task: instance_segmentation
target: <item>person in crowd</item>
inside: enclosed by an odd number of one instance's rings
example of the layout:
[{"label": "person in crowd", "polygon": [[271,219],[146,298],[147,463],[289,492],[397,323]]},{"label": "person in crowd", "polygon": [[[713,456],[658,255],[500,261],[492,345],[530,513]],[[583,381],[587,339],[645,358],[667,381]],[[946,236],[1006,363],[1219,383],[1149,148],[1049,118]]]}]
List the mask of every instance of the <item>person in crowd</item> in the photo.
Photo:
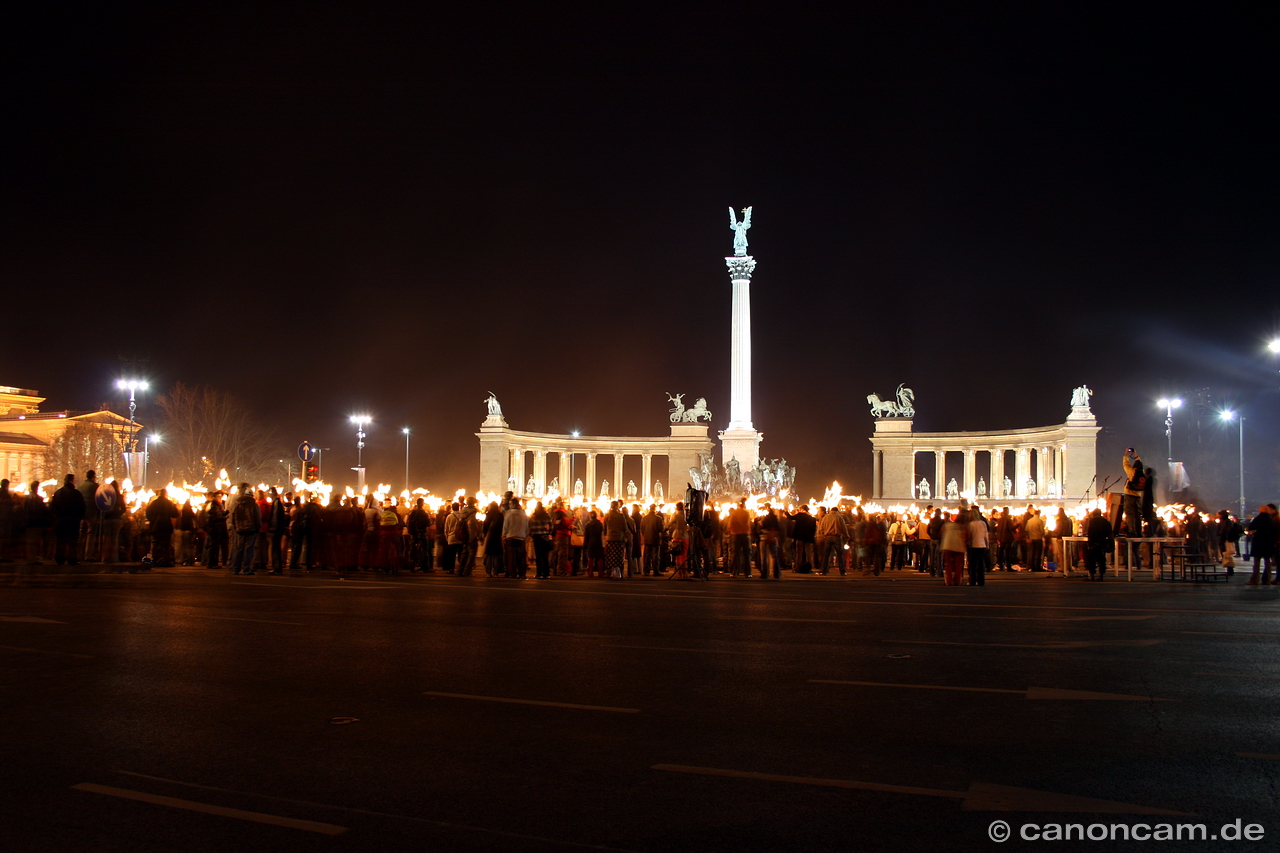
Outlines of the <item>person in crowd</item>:
[{"label": "person in crowd", "polygon": [[[495,577],[505,574],[505,556],[502,531],[504,510],[496,501],[491,501],[485,509],[485,518],[482,523],[481,534],[483,544],[482,559],[486,576]],[[509,499],[503,504],[509,507]]]},{"label": "person in crowd", "polygon": [[628,529],[625,515],[620,511],[620,502],[615,500],[610,502],[610,508],[603,519],[605,552],[605,567],[609,578],[623,578],[625,573],[626,546]]},{"label": "person in crowd", "polygon": [[550,562],[549,558],[552,548],[552,526],[551,517],[541,501],[535,501],[534,509],[529,515],[528,535],[531,540],[533,550],[535,567],[535,577],[539,579],[550,579]]},{"label": "person in crowd", "polygon": [[121,492],[119,482],[110,479],[98,491],[96,499],[99,507],[100,515],[102,550],[102,561],[112,567],[119,562],[121,551],[121,533],[126,509],[124,497]]},{"label": "person in crowd", "polygon": [[85,497],[76,487],[74,474],[68,473],[64,479],[64,484],[54,495],[50,502],[49,506],[54,518],[55,553],[54,560],[57,565],[79,565],[79,540],[82,523],[86,515]]},{"label": "person in crowd", "polygon": [[[1271,583],[1270,574],[1274,559],[1277,534],[1277,526],[1274,506],[1267,504],[1259,507],[1257,515],[1250,521],[1246,529],[1250,535],[1251,551],[1253,558],[1253,566],[1252,575],[1247,585],[1267,585]],[[1277,571],[1277,581],[1280,582],[1280,571]]]},{"label": "person in crowd", "polygon": [[1086,565],[1090,581],[1102,581],[1105,577],[1107,566],[1107,557],[1114,547],[1114,533],[1111,523],[1102,513],[1100,509],[1094,508],[1085,519],[1083,534],[1086,538]]},{"label": "person in crowd", "polygon": [[179,515],[176,525],[176,530],[178,546],[177,561],[180,566],[194,566],[196,558],[195,546],[196,528],[196,513],[191,504],[191,499],[187,498],[179,510]]},{"label": "person in crowd", "polygon": [[173,567],[175,559],[173,546],[174,526],[180,515],[178,508],[168,496],[167,489],[161,488],[148,506],[145,515],[150,529],[152,558],[154,567]]},{"label": "person in crowd", "polygon": [[746,507],[746,498],[739,500],[734,508],[728,513],[727,528],[731,544],[731,554],[730,565],[733,578],[741,575],[747,579],[751,578],[751,560],[749,536],[751,527],[751,516]]},{"label": "person in crowd", "polygon": [[409,564],[411,572],[431,572],[430,528],[433,522],[431,514],[424,509],[424,498],[418,497],[406,520],[406,526],[410,540],[409,551]]},{"label": "person in crowd", "polygon": [[84,499],[85,513],[80,529],[81,558],[87,561],[100,560],[101,553],[100,534],[100,512],[96,502],[96,494],[99,484],[94,470],[90,469],[85,472],[85,480],[77,487]]},{"label": "person in crowd", "polygon": [[1025,524],[1025,533],[1028,543],[1028,568],[1034,572],[1041,572],[1045,571],[1043,563],[1047,531],[1045,522],[1038,509],[1030,509],[1030,515]]},{"label": "person in crowd", "polygon": [[553,574],[560,576],[566,576],[572,573],[574,518],[566,507],[563,499],[558,498],[554,503],[551,515],[553,536],[553,547],[552,558]]},{"label": "person in crowd", "polygon": [[289,513],[276,487],[272,486],[269,491],[265,519],[268,541],[268,561],[270,573],[282,576],[284,568],[284,543],[288,535]]},{"label": "person in crowd", "polygon": [[594,509],[590,511],[588,520],[584,526],[584,550],[586,562],[586,573],[588,577],[605,575],[605,562],[604,526],[598,517],[598,512]]},{"label": "person in crowd", "polygon": [[255,571],[253,567],[257,538],[261,524],[261,513],[256,500],[247,482],[242,482],[234,498],[230,510],[230,520],[232,540],[230,564],[232,574],[254,575]]},{"label": "person in crowd", "polygon": [[1227,571],[1228,575],[1234,575],[1234,560],[1238,550],[1239,539],[1243,533],[1243,526],[1224,509],[1219,511],[1218,516],[1219,522],[1218,526],[1219,546],[1223,566]]},{"label": "person in crowd", "polygon": [[208,569],[218,569],[228,561],[229,553],[228,513],[223,503],[225,494],[219,490],[209,496],[209,500],[202,509],[204,531],[206,538],[205,556],[204,563]]},{"label": "person in crowd", "polygon": [[817,527],[815,519],[810,515],[808,504],[801,506],[790,518],[792,525],[792,531],[791,536],[795,546],[794,571],[798,573],[808,573],[813,571],[815,557],[814,549]]},{"label": "person in crowd", "polygon": [[657,510],[656,505],[650,505],[648,511],[641,520],[641,531],[643,574],[656,576],[662,574],[662,543],[664,528],[664,520]]},{"label": "person in crowd", "polygon": [[780,532],[780,523],[776,512],[772,509],[771,504],[766,502],[764,506],[764,514],[758,519],[759,539],[759,570],[761,579],[767,579],[772,571],[774,580],[781,580],[781,570],[779,562]]},{"label": "person in crowd", "polygon": [[964,525],[959,522],[959,513],[954,513],[942,524],[939,548],[942,554],[944,583],[949,586],[960,586],[967,548],[967,531]]},{"label": "person in crowd", "polygon": [[975,506],[971,509],[967,526],[968,550],[968,586],[985,586],[985,574],[988,566],[989,528],[987,520],[981,513],[980,507]]}]

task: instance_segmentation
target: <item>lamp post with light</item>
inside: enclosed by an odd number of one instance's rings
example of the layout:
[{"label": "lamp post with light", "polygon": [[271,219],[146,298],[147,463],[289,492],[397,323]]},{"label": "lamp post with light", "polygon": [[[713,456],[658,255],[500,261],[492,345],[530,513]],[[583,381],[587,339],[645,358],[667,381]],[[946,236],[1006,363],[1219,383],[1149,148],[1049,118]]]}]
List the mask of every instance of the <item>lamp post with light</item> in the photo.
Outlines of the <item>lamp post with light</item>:
[{"label": "lamp post with light", "polygon": [[1166,435],[1168,443],[1168,462],[1171,468],[1173,463],[1172,452],[1172,415],[1173,409],[1178,408],[1182,405],[1182,400],[1178,398],[1159,399],[1158,406],[1166,408]]},{"label": "lamp post with light", "polygon": [[371,417],[366,415],[354,415],[348,420],[357,427],[357,449],[358,455],[356,471],[358,475],[358,492],[363,494],[365,483],[365,470],[362,463],[362,452],[366,435],[364,427],[371,423]]},{"label": "lamp post with light", "polygon": [[[1243,440],[1244,415],[1240,415],[1238,423],[1239,433],[1239,483],[1240,493],[1239,498],[1240,514],[1239,519],[1243,521],[1246,510],[1246,502],[1244,485]],[[1236,419],[1236,411],[1226,410],[1221,413],[1222,420],[1232,421]]]},{"label": "lamp post with light", "polygon": [[126,469],[130,480],[134,478],[135,473],[139,473],[137,466],[141,461],[141,481],[145,482],[145,458],[140,460],[136,451],[136,392],[147,390],[148,384],[145,380],[129,379],[119,379],[116,384],[117,389],[129,391],[129,435],[125,452]]},{"label": "lamp post with light", "polygon": [[410,489],[409,478],[409,463],[410,441],[411,428],[405,427],[401,429],[405,439],[405,449],[406,453],[405,460],[405,490],[407,493]]}]

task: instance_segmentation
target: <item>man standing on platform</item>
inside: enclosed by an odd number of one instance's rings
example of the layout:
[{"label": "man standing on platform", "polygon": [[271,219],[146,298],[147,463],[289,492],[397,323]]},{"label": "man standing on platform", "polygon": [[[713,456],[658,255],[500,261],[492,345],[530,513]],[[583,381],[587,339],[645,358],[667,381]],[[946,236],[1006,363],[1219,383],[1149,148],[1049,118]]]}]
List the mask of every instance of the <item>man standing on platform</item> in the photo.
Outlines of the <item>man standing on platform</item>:
[{"label": "man standing on platform", "polygon": [[1141,538],[1143,530],[1142,519],[1142,501],[1146,490],[1147,474],[1142,461],[1132,447],[1127,449],[1122,461],[1126,479],[1123,491],[1123,513],[1127,527],[1126,536],[1132,538]]}]

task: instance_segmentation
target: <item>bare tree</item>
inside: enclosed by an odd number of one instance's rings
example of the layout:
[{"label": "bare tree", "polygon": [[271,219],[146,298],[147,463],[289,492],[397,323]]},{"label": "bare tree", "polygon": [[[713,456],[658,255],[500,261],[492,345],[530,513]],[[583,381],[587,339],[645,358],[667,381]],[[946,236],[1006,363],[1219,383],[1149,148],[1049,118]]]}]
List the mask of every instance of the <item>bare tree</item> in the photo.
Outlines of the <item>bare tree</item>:
[{"label": "bare tree", "polygon": [[281,454],[281,443],[275,429],[258,416],[245,402],[233,395],[207,385],[192,386],[176,383],[170,391],[156,400],[162,414],[163,455],[174,480],[194,482],[208,479],[225,468],[234,479],[256,483],[270,477]]},{"label": "bare tree", "polygon": [[74,420],[54,439],[45,451],[41,469],[45,479],[61,479],[66,473],[74,473],[81,479],[86,470],[96,470],[100,482],[113,477],[123,478],[127,474],[122,453],[123,447],[117,431],[100,423]]}]

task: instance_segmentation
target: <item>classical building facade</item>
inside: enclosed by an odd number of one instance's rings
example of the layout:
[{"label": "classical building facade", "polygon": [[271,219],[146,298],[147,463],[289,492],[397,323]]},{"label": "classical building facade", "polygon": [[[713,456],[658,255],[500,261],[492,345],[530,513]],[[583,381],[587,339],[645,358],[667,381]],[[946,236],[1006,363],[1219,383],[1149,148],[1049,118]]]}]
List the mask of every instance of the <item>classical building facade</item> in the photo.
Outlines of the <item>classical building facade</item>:
[{"label": "classical building facade", "polygon": [[[59,438],[80,424],[91,429],[81,431],[102,440],[97,443],[106,450],[107,458],[97,464],[104,474],[117,474],[111,466],[117,464],[123,476],[125,465],[122,454],[129,436],[129,419],[106,410],[86,413],[62,412],[40,412],[40,404],[45,400],[34,390],[0,386],[0,475],[15,485],[35,480],[59,477],[69,471],[47,471],[49,460],[56,464],[59,460],[50,458],[50,452]],[[135,430],[142,426],[135,424]]]}]

